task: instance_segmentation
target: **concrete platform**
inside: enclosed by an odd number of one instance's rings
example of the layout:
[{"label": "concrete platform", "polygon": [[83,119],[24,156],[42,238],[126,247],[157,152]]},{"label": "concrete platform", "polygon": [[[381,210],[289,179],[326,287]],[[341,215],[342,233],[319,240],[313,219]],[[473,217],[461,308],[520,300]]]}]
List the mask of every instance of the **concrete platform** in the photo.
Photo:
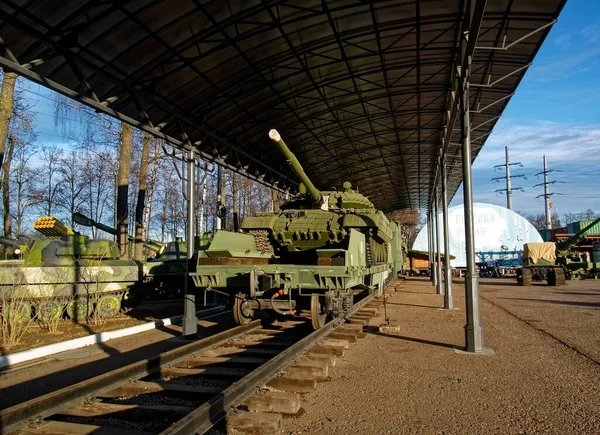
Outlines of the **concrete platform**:
[{"label": "concrete platform", "polygon": [[[381,333],[376,326],[366,327],[367,336],[353,345],[329,372],[330,381],[318,385],[314,392],[302,397],[303,415],[282,421],[285,434],[401,434],[408,433],[431,434],[546,433],[567,434],[600,434],[600,281],[570,281],[566,286],[554,287],[539,285],[528,288],[516,286],[514,279],[485,279],[481,281],[481,306],[485,343],[496,352],[493,356],[472,356],[454,352],[463,348],[465,316],[463,280],[454,280],[455,304],[460,310],[443,311],[443,295],[434,295],[435,289],[426,278],[410,278],[403,283],[387,302],[387,312],[392,324],[401,326],[399,332]],[[372,325],[383,324],[383,316],[373,318]]]}]

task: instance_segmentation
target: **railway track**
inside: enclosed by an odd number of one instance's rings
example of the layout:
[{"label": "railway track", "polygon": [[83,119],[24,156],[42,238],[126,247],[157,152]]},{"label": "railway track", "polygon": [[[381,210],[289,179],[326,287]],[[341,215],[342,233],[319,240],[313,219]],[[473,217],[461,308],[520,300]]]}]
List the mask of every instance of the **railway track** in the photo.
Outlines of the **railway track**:
[{"label": "railway track", "polygon": [[[314,389],[316,382],[327,378],[328,369],[362,330],[362,326],[375,314],[377,305],[372,296],[367,296],[355,304],[347,317],[353,316],[347,324],[344,319],[335,319],[316,331],[310,331],[305,322],[287,322],[274,329],[261,327],[260,321],[255,321],[244,327],[239,326],[190,343],[147,360],[140,361],[0,411],[0,434],[118,434],[187,434],[204,433],[222,420],[231,410],[228,425],[255,426],[267,430],[281,424],[281,413],[292,414],[298,411],[300,402],[298,394]],[[243,412],[236,408],[241,405],[254,412]]]}]

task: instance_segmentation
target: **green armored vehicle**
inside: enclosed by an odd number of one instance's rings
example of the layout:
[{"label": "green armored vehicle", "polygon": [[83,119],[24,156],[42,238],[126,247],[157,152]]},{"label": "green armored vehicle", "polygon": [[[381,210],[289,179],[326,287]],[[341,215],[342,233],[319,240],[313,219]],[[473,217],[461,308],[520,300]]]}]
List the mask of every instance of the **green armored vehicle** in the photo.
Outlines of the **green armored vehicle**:
[{"label": "green armored vehicle", "polygon": [[523,267],[517,270],[517,285],[530,286],[536,281],[545,281],[551,286],[565,284],[567,279],[579,279],[587,277],[595,278],[599,275],[600,263],[584,262],[577,253],[571,252],[572,248],[585,238],[585,233],[600,221],[599,217],[567,240],[559,243],[550,242],[538,243],[528,243],[524,245]]},{"label": "green armored vehicle", "polygon": [[241,225],[241,234],[218,230],[209,248],[198,254],[196,271],[191,274],[198,288],[225,293],[232,297],[234,318],[240,324],[248,324],[259,310],[268,310],[280,315],[288,316],[308,312],[315,330],[322,327],[328,318],[342,316],[352,307],[355,292],[368,291],[380,294],[387,279],[397,276],[404,266],[404,241],[398,224],[391,221],[364,196],[353,190],[350,182],[345,182],[343,191],[318,191],[275,129],[268,133],[283,153],[291,167],[301,180],[298,196],[284,203],[279,211],[260,213],[253,217],[244,218]]},{"label": "green armored vehicle", "polygon": [[44,216],[35,222],[33,228],[47,237],[36,239],[22,238],[15,240],[4,238],[0,239],[0,243],[13,246],[18,259],[1,261],[0,270],[0,310],[11,310],[13,314],[24,321],[35,313],[38,319],[47,321],[62,316],[65,311],[71,319],[83,320],[95,311],[98,316],[106,318],[114,316],[119,313],[123,303],[132,297],[130,293],[131,289],[140,280],[140,269],[136,262],[128,260],[120,260],[118,246],[114,241],[100,240],[89,240],[87,236],[78,234],[58,220],[51,216]]},{"label": "green armored vehicle", "polygon": [[[178,236],[175,241],[164,243],[150,239],[144,241],[145,246],[155,252],[154,256],[141,263],[142,275],[142,287],[145,298],[162,298],[171,299],[183,296],[184,281],[186,276],[187,254],[187,243]],[[73,221],[80,225],[96,228],[115,236],[119,233],[116,229],[95,221],[78,212],[73,214]],[[210,242],[207,234],[195,240],[195,250],[204,250],[209,246]],[[134,237],[129,237],[129,242],[134,242]]]}]

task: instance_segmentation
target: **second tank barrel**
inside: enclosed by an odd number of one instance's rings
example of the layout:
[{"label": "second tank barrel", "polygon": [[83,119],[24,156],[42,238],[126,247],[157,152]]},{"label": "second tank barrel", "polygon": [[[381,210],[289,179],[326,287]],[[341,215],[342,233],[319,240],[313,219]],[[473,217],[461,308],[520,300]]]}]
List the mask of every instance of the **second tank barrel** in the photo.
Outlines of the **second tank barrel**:
[{"label": "second tank barrel", "polygon": [[305,173],[303,168],[293,153],[289,149],[276,129],[271,129],[269,132],[269,136],[278,146],[278,147],[287,159],[288,163],[292,169],[300,179],[302,183],[306,186],[308,192],[314,202],[319,204],[322,200],[322,196],[318,189],[314,185]]}]

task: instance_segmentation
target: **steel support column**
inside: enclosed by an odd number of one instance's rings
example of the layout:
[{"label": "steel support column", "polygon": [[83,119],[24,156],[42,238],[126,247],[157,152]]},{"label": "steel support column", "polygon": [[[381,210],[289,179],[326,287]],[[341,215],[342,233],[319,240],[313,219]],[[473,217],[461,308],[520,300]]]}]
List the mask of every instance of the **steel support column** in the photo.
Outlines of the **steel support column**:
[{"label": "steel support column", "polygon": [[182,328],[182,336],[188,338],[195,338],[197,333],[197,318],[195,314],[196,308],[195,299],[195,295],[190,285],[190,268],[195,249],[195,209],[194,204],[195,182],[194,169],[195,151],[191,148],[188,152],[187,171],[187,251],[186,278],[184,282],[184,314]]},{"label": "steel support column", "polygon": [[473,217],[472,177],[471,168],[471,147],[469,105],[469,69],[462,71],[461,77],[459,77],[461,138],[462,144],[463,194],[464,200],[464,213],[466,248],[466,264],[467,268],[465,280],[466,312],[465,339],[467,352],[484,352],[483,328],[480,317],[479,296],[479,282],[475,267],[475,257]]},{"label": "steel support column", "polygon": [[435,251],[434,228],[433,209],[432,205],[429,217],[429,244],[430,250],[429,254],[430,270],[430,278],[432,285],[436,286],[437,282],[437,274],[435,268]]},{"label": "steel support column", "polygon": [[436,266],[435,270],[436,274],[436,294],[442,294],[441,268],[441,249],[440,236],[439,213],[439,203],[437,195],[437,188],[436,186],[434,196],[435,223],[435,230],[436,262]]},{"label": "steel support column", "polygon": [[222,166],[217,164],[217,191],[216,214],[216,223],[215,232],[217,230],[224,229],[223,221],[225,217],[221,215],[224,205],[225,204],[221,201],[222,197],[222,184],[223,179],[222,170]]},{"label": "steel support column", "polygon": [[441,196],[442,201],[444,245],[445,258],[444,267],[444,309],[453,309],[452,285],[451,268],[449,254],[450,256],[449,241],[448,208],[447,187],[446,159],[444,155],[441,160],[442,195]]}]

